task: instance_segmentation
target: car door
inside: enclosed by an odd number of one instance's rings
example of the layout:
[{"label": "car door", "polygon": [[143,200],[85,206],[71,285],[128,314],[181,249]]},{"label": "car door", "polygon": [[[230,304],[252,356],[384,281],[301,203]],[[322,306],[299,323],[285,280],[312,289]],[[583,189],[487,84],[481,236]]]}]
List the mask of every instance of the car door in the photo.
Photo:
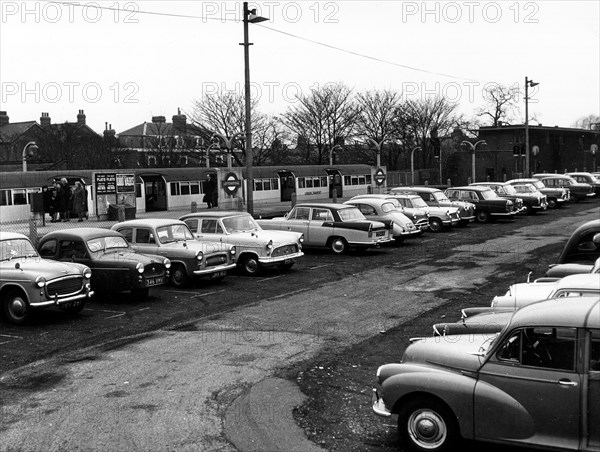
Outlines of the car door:
[{"label": "car door", "polygon": [[559,447],[567,449],[578,449],[580,440],[580,424],[582,380],[577,370],[577,328],[525,327],[516,330],[508,336],[480,370],[474,396],[474,428],[476,440],[504,441],[548,447]]},{"label": "car door", "polygon": [[229,238],[225,233],[218,219],[212,218],[204,218],[199,222],[198,229],[196,236],[199,240],[204,241],[218,242],[222,240],[225,243],[230,243]]},{"label": "car door", "polygon": [[316,245],[313,240],[309,226],[311,211],[310,207],[298,206],[291,211],[285,222],[286,229],[291,231],[303,233],[304,235],[304,243],[309,246],[312,245]]},{"label": "car door", "polygon": [[587,367],[588,389],[588,393],[585,399],[586,407],[582,414],[587,413],[587,420],[586,425],[588,434],[583,436],[587,441],[585,445],[591,450],[600,450],[600,403],[597,402],[600,400],[600,328],[588,331],[589,344],[587,353],[588,361]]},{"label": "car door", "polygon": [[325,246],[330,236],[334,233],[334,229],[331,227],[324,227],[323,224],[327,222],[329,223],[333,223],[334,219],[330,210],[326,208],[320,208],[312,207],[310,214],[310,218],[308,226],[309,240],[313,245],[320,246]]},{"label": "car door", "polygon": [[[91,281],[94,289],[113,286],[111,281],[116,277],[116,269],[111,267],[107,262],[96,259],[92,260],[83,241],[77,240],[71,240],[61,239],[58,243],[58,260],[68,262],[75,262],[87,265],[92,269],[92,277]],[[96,247],[99,249],[103,248],[103,244]],[[97,239],[98,243],[102,243],[101,239]]]}]

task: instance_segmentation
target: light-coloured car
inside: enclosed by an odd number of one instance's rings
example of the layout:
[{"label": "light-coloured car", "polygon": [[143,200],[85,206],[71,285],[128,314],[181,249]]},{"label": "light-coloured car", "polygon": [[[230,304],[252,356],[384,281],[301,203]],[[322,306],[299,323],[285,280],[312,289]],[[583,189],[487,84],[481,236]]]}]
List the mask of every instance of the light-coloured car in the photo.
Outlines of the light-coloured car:
[{"label": "light-coloured car", "polygon": [[548,449],[600,451],[600,404],[597,397],[600,392],[600,297],[585,297],[569,304],[557,299],[534,303],[515,311],[504,329],[497,334],[464,334],[442,337],[415,338],[406,349],[400,362],[381,366],[377,371],[377,385],[373,391],[372,409],[375,414],[388,418],[398,414],[398,427],[402,446],[406,449],[433,452],[462,450],[459,444],[463,439]]},{"label": "light-coloured car", "polygon": [[459,207],[449,207],[429,206],[418,194],[401,193],[393,195],[401,204],[404,208],[416,208],[424,210],[427,215],[429,223],[429,229],[433,232],[439,232],[443,230],[448,229],[459,224],[460,220]]},{"label": "light-coloured car", "polygon": [[265,230],[292,231],[302,233],[304,237],[304,247],[327,247],[335,254],[343,254],[350,248],[361,250],[380,246],[393,241],[393,226],[391,221],[385,223],[366,219],[359,209],[352,205],[332,203],[300,203],[284,216],[271,219],[260,219],[256,222]]},{"label": "light-coloured car", "polygon": [[370,198],[381,199],[393,203],[396,209],[400,211],[420,230],[425,231],[430,229],[428,215],[426,210],[420,207],[406,206],[401,201],[396,195],[388,194],[366,194],[354,196],[351,200]]},{"label": "light-coloured car", "polygon": [[92,273],[88,266],[76,263],[56,262],[42,259],[28,237],[22,234],[0,231],[0,301],[3,318],[12,323],[19,324],[26,322],[31,315],[33,310],[55,306],[68,313],[74,314],[80,312],[84,307],[87,301],[93,294],[90,282]]},{"label": "light-coloured car", "polygon": [[359,198],[353,198],[343,203],[357,207],[367,220],[384,222],[391,221],[393,225],[393,235],[396,243],[401,243],[406,239],[415,236],[421,235],[424,231],[418,228],[401,210],[396,209],[394,204],[384,199],[363,197]]},{"label": "light-coloured car", "polygon": [[235,245],[236,249],[236,262],[239,268],[247,275],[257,275],[262,268],[277,267],[283,270],[288,270],[293,266],[297,259],[304,255],[302,251],[303,234],[289,231],[270,231],[262,229],[249,213],[234,211],[218,211],[214,210],[187,214],[179,218],[184,221],[199,240],[218,241]]},{"label": "light-coloured car", "polygon": [[184,222],[179,220],[151,218],[147,219],[130,220],[114,224],[111,228],[122,234],[135,250],[142,253],[162,256],[171,260],[170,279],[171,283],[177,287],[185,286],[194,278],[206,278],[214,280],[222,280],[226,275],[228,270],[234,269],[236,265],[235,260],[236,250],[234,245],[220,242],[198,241]]}]

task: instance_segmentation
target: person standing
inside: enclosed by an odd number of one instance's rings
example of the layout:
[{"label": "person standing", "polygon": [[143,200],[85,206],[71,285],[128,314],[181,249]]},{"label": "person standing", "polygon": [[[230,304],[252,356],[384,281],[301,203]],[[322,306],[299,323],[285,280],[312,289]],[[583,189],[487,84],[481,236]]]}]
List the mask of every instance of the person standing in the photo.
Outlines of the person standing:
[{"label": "person standing", "polygon": [[75,189],[73,193],[73,208],[78,217],[78,222],[82,222],[83,218],[86,213],[87,195],[87,190],[83,186],[80,181],[75,181]]},{"label": "person standing", "polygon": [[209,174],[205,186],[205,191],[204,200],[207,204],[207,208],[216,207],[214,200],[216,194],[217,186],[216,181],[214,178],[213,174]]},{"label": "person standing", "polygon": [[62,178],[60,181],[61,191],[61,195],[59,199],[59,206],[61,214],[61,220],[64,222],[68,222],[70,218],[70,214],[69,209],[71,201],[71,191],[70,187],[66,178]]}]

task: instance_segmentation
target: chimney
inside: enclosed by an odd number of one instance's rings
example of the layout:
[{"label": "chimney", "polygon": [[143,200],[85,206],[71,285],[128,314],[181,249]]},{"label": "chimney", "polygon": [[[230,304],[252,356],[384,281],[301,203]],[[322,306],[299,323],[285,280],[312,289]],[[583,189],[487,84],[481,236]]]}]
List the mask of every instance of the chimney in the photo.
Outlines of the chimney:
[{"label": "chimney", "polygon": [[0,111],[0,127],[5,125],[9,124],[9,116],[8,116],[6,111]]},{"label": "chimney", "polygon": [[115,130],[112,129],[112,124],[108,125],[108,123],[105,123],[105,129],[103,133],[103,136],[106,138],[114,138],[116,134]]},{"label": "chimney", "polygon": [[172,134],[175,135],[182,135],[186,134],[187,123],[186,125],[187,118],[184,114],[183,116],[179,108],[178,109],[177,115],[172,116],[173,126],[173,130]]},{"label": "chimney", "polygon": [[84,113],[84,110],[79,110],[79,114],[77,116],[77,123],[80,125],[85,125],[86,123],[86,117]]},{"label": "chimney", "polygon": [[47,127],[51,125],[51,118],[49,117],[49,113],[45,112],[42,112],[41,115],[40,120],[40,124],[42,128],[43,128]]}]

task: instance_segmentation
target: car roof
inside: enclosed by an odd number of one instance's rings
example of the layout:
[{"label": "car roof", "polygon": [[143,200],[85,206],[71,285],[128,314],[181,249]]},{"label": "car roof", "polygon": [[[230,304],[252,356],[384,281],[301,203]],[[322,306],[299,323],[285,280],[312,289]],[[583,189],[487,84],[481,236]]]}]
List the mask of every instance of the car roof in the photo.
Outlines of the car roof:
[{"label": "car roof", "polygon": [[449,187],[448,189],[462,190],[466,190],[483,191],[492,190],[488,187],[486,186],[459,186],[457,187]]},{"label": "car roof", "polygon": [[539,182],[539,179],[535,178],[518,178],[516,179],[512,179],[507,181],[508,184],[519,183],[532,183]]},{"label": "car roof", "polygon": [[210,211],[205,211],[189,213],[181,216],[179,219],[181,220],[191,218],[195,218],[199,217],[206,218],[223,218],[242,215],[247,216],[252,216],[248,212],[240,211],[224,211],[212,210]]},{"label": "car roof", "polygon": [[[359,198],[354,198],[347,201],[343,204],[364,203],[368,203],[378,205],[380,206],[386,203],[391,203],[390,199],[381,198],[377,197],[376,198],[366,197],[361,197]],[[392,199],[394,198],[392,197],[388,197]]]},{"label": "car roof", "polygon": [[566,276],[558,281],[556,285],[557,289],[569,288],[586,290],[584,289],[595,289],[600,291],[600,274],[585,274],[575,274]]},{"label": "car roof", "polygon": [[116,231],[104,228],[92,227],[82,227],[80,228],[69,228],[56,231],[52,231],[43,236],[43,240],[58,237],[65,239],[78,240],[84,240],[84,241],[100,237],[111,236],[115,236],[122,237],[121,234]]},{"label": "car roof", "polygon": [[21,239],[25,239],[29,240],[29,239],[26,235],[19,233],[12,232],[6,231],[0,231],[0,240],[8,240]]},{"label": "car roof", "polygon": [[573,175],[588,176],[592,175],[594,173],[588,172],[567,172],[566,175],[570,175],[571,176]]},{"label": "car roof", "polygon": [[543,173],[533,174],[534,177],[549,178],[566,178],[568,179],[572,177],[565,174],[555,174],[551,173],[549,174]]},{"label": "car roof", "polygon": [[506,182],[477,182],[469,184],[469,186],[489,186],[493,185],[498,186],[507,185],[511,185]]},{"label": "car roof", "polygon": [[304,202],[306,203],[299,203],[294,207],[304,207],[323,208],[327,208],[337,210],[349,208],[353,208],[356,206],[351,206],[347,204],[327,203],[308,203]]},{"label": "car roof", "polygon": [[552,299],[531,304],[523,307],[516,311],[512,318],[511,323],[511,327],[534,326],[549,326],[600,328],[600,295],[589,297],[573,297]]},{"label": "car roof", "polygon": [[130,220],[118,223],[113,226],[114,228],[126,226],[129,227],[158,227],[167,225],[178,224],[182,224],[183,222],[177,219],[151,218],[142,219]]},{"label": "car roof", "polygon": [[403,186],[399,187],[394,187],[390,189],[392,190],[396,190],[411,191],[417,193],[421,192],[422,193],[442,192],[440,191],[443,191],[439,189],[434,187],[414,186]]}]

